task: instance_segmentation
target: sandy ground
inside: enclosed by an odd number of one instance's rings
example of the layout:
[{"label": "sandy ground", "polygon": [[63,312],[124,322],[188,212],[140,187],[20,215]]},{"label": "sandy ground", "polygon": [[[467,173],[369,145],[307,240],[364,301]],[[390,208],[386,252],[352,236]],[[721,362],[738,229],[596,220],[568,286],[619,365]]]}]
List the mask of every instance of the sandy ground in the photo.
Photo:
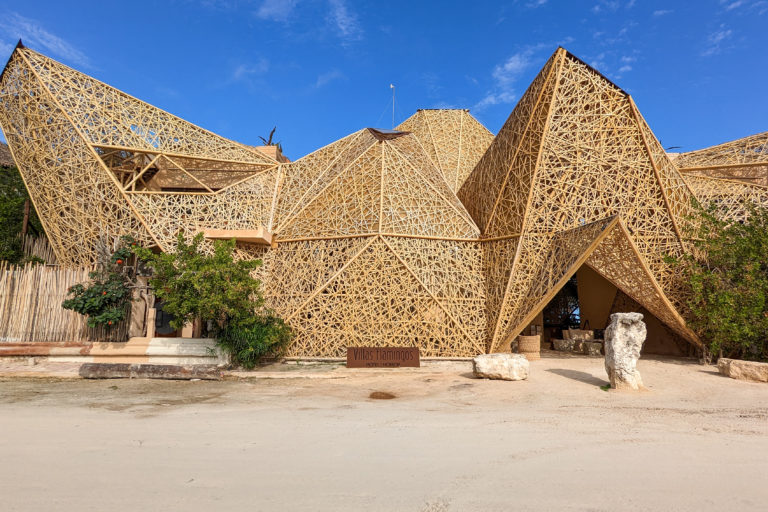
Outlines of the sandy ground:
[{"label": "sandy ground", "polygon": [[[285,378],[214,382],[110,381],[0,378],[0,508],[4,510],[149,511],[172,510],[354,511],[637,510],[766,510],[768,499],[768,385],[737,381],[719,376],[713,368],[682,360],[642,360],[639,367],[650,390],[636,395],[603,391],[606,381],[601,359],[551,356],[533,364],[529,381],[505,382],[472,379],[467,363],[433,365],[416,370],[350,370],[326,366],[282,368]],[[368,398],[375,390],[397,395],[388,401]]]}]

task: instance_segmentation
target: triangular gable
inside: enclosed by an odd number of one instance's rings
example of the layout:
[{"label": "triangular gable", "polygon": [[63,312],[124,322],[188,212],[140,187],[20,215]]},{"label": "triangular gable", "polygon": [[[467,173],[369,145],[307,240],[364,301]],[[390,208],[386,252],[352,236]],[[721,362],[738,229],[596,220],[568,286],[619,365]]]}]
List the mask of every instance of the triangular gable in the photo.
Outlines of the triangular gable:
[{"label": "triangular gable", "polygon": [[504,307],[505,312],[500,319],[495,336],[490,346],[491,352],[508,339],[520,333],[539,313],[584,263],[588,265],[621,290],[639,303],[677,333],[693,343],[699,343],[698,338],[686,325],[683,319],[664,293],[640,255],[626,227],[620,219],[612,218],[545,237],[538,236],[534,239],[521,241],[522,251],[535,249],[538,253],[534,263],[520,269],[521,275],[513,275]]}]

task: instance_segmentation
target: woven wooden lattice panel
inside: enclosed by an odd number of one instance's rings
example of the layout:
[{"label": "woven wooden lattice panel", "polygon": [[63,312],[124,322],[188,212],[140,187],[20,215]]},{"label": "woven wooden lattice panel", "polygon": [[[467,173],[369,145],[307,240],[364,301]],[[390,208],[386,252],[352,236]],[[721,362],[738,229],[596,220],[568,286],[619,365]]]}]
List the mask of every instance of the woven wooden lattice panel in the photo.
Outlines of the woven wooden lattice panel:
[{"label": "woven wooden lattice panel", "polygon": [[461,109],[419,109],[416,113],[398,126],[397,130],[408,131],[414,134],[434,163],[439,168],[452,191],[456,193],[487,149],[494,137],[488,130],[465,110]]},{"label": "woven wooden lattice panel", "polygon": [[724,220],[741,221],[745,220],[748,214],[748,205],[752,204],[768,209],[768,187],[739,181],[699,176],[689,174],[684,177],[699,201],[705,205],[714,204],[717,208],[718,216]]},{"label": "woven wooden lattice panel", "polygon": [[72,121],[56,96],[51,93],[30,61],[28,51],[17,48],[5,69],[0,86],[0,124],[59,263],[70,266],[86,266],[95,261],[96,253],[92,244],[106,234],[115,236],[131,234],[141,243],[154,244],[154,239],[127,202],[113,174],[106,168],[81,131]]},{"label": "woven wooden lattice panel", "polygon": [[768,131],[740,139],[695,151],[679,154],[674,162],[684,174],[742,181],[756,185],[768,186]]}]

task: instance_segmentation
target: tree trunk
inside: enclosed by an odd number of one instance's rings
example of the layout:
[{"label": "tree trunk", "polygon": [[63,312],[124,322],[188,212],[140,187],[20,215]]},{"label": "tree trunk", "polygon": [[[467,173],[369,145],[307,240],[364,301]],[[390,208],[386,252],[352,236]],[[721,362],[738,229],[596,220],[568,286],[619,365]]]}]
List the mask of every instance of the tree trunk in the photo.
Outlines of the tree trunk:
[{"label": "tree trunk", "polygon": [[21,234],[22,240],[26,237],[28,230],[29,225],[30,207],[30,200],[31,199],[27,198],[24,204],[24,212],[22,225]]}]

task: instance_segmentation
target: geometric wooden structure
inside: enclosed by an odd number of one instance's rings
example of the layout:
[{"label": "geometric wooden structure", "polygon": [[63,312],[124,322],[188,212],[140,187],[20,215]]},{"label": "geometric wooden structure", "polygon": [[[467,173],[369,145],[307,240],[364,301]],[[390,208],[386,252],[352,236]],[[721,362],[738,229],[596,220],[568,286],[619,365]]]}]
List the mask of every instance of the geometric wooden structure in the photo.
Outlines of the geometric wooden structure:
[{"label": "geometric wooden structure", "polygon": [[[107,233],[112,235],[131,234],[143,243],[163,245],[154,233],[157,227],[148,225],[128,196],[151,195],[163,189],[190,192],[212,192],[276,167],[276,163],[257,150],[228,140],[189,123],[26,48],[19,44],[3,72],[0,93],[0,123],[39,216],[61,264],[83,264],[95,259],[92,241]],[[136,203],[152,203],[139,199]]]},{"label": "geometric wooden structure", "polygon": [[[204,233],[208,239],[236,238],[238,258],[263,258],[259,271],[267,303],[293,326],[298,336],[288,351],[295,356],[339,356],[352,345],[418,346],[425,356],[467,356],[494,351],[521,332],[580,268],[586,264],[686,340],[698,342],[681,317],[682,290],[663,256],[685,251],[684,230],[694,197],[713,198],[719,191],[710,177],[683,176],[661,147],[629,95],[561,47],[551,56],[495,138],[465,110],[420,110],[394,130],[362,129],[293,162],[279,162],[255,149],[215,135],[19,45],[0,78],[0,123],[60,263],[72,267],[94,260],[94,239],[131,234],[141,242],[172,252],[177,232]],[[738,219],[745,201],[768,202],[764,187],[728,181],[731,187],[720,193],[724,214]]]},{"label": "geometric wooden structure", "polygon": [[691,174],[686,174],[684,178],[698,200],[705,205],[716,205],[716,215],[723,220],[734,221],[744,221],[748,215],[748,204],[757,205],[768,209],[768,187],[736,180],[716,178]]},{"label": "geometric wooden structure", "polygon": [[281,168],[282,184],[274,210],[274,233],[279,245],[265,256],[265,291],[271,303],[298,332],[291,352],[298,354],[344,355],[346,345],[418,345],[424,355],[470,355],[483,352],[484,303],[481,252],[476,241],[480,231],[414,135],[410,133],[364,129]]},{"label": "geometric wooden structure", "polygon": [[[652,289],[661,289],[667,299],[677,299],[679,288],[662,256],[684,251],[680,225],[690,210],[692,194],[640,114],[631,97],[587,65],[561,48],[556,51],[530,86],[458,194],[482,231],[489,286],[487,292],[489,319],[487,337],[490,351],[521,330],[559,288],[572,267],[571,261],[586,250],[583,236],[575,229],[617,215],[625,225],[629,241],[640,258],[633,271],[637,280],[653,278]],[[548,256],[556,242],[572,248],[554,260]],[[653,296],[634,298],[651,311],[650,302],[657,299]],[[693,333],[677,328],[682,335],[693,342]],[[621,289],[616,276],[605,276]]]}]

